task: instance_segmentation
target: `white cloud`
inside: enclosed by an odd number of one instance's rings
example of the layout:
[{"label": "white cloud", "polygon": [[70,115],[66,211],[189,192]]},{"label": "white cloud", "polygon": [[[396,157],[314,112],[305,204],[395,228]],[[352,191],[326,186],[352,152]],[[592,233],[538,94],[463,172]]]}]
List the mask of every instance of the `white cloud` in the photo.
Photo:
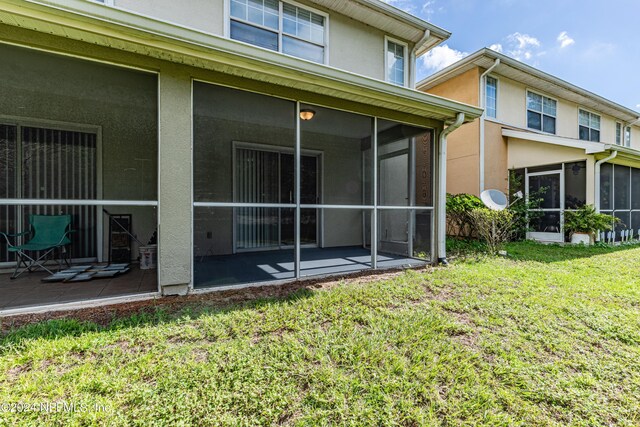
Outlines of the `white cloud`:
[{"label": "white cloud", "polygon": [[[415,0],[381,0],[397,8],[405,11],[414,15],[419,16],[426,19],[430,19],[434,13],[438,10],[442,10],[442,8],[436,8],[436,0],[428,0],[420,2],[416,2]],[[417,3],[421,3],[420,7]]]},{"label": "white cloud", "polygon": [[557,40],[560,45],[560,48],[564,48],[572,45],[576,42],[575,41],[574,39],[570,37],[566,31],[563,31],[558,35]]},{"label": "white cloud", "polygon": [[421,57],[423,61],[425,68],[432,71],[438,71],[468,56],[468,52],[462,52],[451,48],[446,45],[437,46]]},{"label": "white cloud", "polygon": [[542,45],[538,39],[532,36],[518,32],[509,35],[503,40],[505,44],[499,43],[495,43],[490,46],[491,49],[501,53],[505,53],[514,58],[521,61],[529,61],[546,53],[540,49]]},{"label": "white cloud", "polygon": [[639,108],[640,110],[640,104],[636,104],[636,108]]}]

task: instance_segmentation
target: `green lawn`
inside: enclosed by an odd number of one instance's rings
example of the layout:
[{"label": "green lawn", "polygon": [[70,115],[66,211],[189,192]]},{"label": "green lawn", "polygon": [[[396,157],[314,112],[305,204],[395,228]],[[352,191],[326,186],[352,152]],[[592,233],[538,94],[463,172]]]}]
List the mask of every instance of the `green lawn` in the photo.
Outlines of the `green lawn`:
[{"label": "green lawn", "polygon": [[[159,312],[116,321],[106,328],[70,320],[44,323],[23,328],[0,338],[0,425],[276,425],[521,425],[525,426],[550,425],[619,426],[640,424],[640,247],[609,248],[559,247],[520,243],[510,245],[508,258],[459,257],[450,267],[428,271],[410,271],[382,280],[301,291],[284,300],[262,300],[220,310],[196,305],[178,313]],[[12,403],[66,402],[86,411],[7,412]]]}]

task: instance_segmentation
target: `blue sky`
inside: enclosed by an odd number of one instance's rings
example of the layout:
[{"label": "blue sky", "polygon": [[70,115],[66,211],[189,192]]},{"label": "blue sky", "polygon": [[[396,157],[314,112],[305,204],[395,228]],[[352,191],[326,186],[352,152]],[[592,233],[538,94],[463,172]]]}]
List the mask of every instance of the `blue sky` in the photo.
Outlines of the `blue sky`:
[{"label": "blue sky", "polygon": [[483,47],[491,47],[537,68],[634,110],[640,112],[640,0],[612,0],[606,1],[584,0],[384,0],[389,4],[409,12],[451,32],[451,38],[420,59],[418,78],[422,78]]}]

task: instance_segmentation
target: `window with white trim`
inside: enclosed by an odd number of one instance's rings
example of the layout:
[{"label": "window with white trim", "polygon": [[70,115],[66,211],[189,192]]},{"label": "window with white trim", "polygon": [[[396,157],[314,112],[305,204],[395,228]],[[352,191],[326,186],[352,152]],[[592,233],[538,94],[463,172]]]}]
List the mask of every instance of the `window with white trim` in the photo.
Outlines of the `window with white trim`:
[{"label": "window with white trim", "polygon": [[548,133],[555,134],[556,132],[556,124],[557,104],[556,100],[528,91],[527,94],[527,127],[533,129]]},{"label": "window with white trim", "polygon": [[407,46],[403,44],[387,38],[386,43],[386,55],[385,59],[386,71],[386,81],[401,86],[406,86],[406,55]]},{"label": "window with white trim", "polygon": [[599,115],[580,109],[579,112],[579,139],[581,140],[599,142],[600,140],[600,125],[601,119]]},{"label": "window with white trim", "polygon": [[230,38],[311,61],[325,63],[326,37],[326,23],[327,17],[307,9],[276,0],[230,0]]},{"label": "window with white trim", "polygon": [[627,147],[631,147],[631,128],[632,127],[629,126],[625,127],[624,138],[624,145]]},{"label": "window with white trim", "polygon": [[620,122],[616,122],[616,128],[615,141],[616,145],[621,145],[622,143],[622,125]]},{"label": "window with white trim", "polygon": [[487,117],[497,118],[497,87],[498,83],[496,78],[488,76],[486,77],[485,92],[485,113]]}]

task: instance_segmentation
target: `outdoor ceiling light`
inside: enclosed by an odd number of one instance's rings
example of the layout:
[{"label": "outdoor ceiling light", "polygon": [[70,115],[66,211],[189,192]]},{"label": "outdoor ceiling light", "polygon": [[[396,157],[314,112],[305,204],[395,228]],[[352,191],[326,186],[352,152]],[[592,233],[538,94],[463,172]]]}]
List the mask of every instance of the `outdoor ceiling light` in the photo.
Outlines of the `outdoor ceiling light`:
[{"label": "outdoor ceiling light", "polygon": [[314,110],[310,109],[303,109],[301,110],[300,111],[300,118],[305,121],[311,120],[315,115],[316,113]]}]

